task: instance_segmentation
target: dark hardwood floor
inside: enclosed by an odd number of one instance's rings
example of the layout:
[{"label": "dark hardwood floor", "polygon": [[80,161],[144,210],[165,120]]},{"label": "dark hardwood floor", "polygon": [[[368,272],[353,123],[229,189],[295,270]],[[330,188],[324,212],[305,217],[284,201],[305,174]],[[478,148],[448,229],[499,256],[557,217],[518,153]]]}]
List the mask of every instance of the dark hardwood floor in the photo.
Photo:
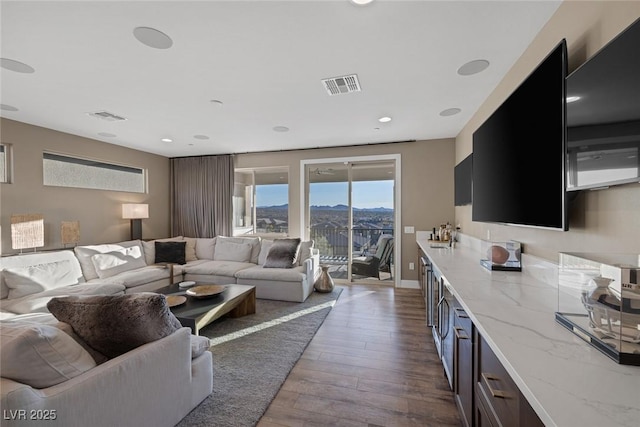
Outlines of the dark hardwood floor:
[{"label": "dark hardwood floor", "polygon": [[296,365],[260,421],[257,427],[293,426],[460,426],[460,419],[428,328],[425,323],[425,307],[419,289],[395,289],[391,286],[362,284],[336,283],[344,289],[336,304]]}]

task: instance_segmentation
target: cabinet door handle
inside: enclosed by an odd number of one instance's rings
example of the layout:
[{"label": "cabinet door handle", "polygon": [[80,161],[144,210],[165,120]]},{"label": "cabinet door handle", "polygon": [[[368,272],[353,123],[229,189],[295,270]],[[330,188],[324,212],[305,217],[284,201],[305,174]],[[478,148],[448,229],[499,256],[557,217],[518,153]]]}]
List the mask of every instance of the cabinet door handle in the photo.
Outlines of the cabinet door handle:
[{"label": "cabinet door handle", "polygon": [[501,390],[496,390],[491,386],[490,381],[500,381],[499,377],[493,374],[485,373],[480,374],[486,383],[489,390],[491,394],[494,398],[498,398],[507,399],[511,397],[509,393]]},{"label": "cabinet door handle", "polygon": [[455,326],[454,329],[455,335],[457,339],[469,339],[469,336],[460,334],[461,331],[464,331],[464,328],[457,326]]},{"label": "cabinet door handle", "polygon": [[460,318],[469,318],[469,317],[466,313],[463,308],[459,307],[457,307],[453,310],[455,310],[455,314]]}]

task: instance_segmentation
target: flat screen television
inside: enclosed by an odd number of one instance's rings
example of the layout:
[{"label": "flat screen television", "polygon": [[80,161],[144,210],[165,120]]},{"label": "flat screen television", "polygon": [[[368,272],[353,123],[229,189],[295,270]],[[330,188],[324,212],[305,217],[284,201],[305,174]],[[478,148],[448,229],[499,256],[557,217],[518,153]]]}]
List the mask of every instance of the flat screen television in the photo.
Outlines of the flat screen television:
[{"label": "flat screen television", "polygon": [[606,187],[640,181],[640,19],[638,19],[567,77],[567,190],[571,191]]},{"label": "flat screen television", "polygon": [[455,206],[462,206],[472,204],[472,153],[454,167],[454,198]]},{"label": "flat screen television", "polygon": [[566,231],[568,227],[566,209],[565,168],[566,126],[565,82],[567,66],[566,40],[563,39],[498,108],[473,134],[473,153],[472,220],[476,221],[545,228]]}]

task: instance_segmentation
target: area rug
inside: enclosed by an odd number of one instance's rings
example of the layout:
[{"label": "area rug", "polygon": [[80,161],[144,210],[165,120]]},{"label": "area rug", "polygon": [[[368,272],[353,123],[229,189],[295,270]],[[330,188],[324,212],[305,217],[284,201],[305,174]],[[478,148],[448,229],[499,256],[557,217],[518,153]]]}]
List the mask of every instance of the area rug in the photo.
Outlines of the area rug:
[{"label": "area rug", "polygon": [[210,350],[213,354],[213,393],[179,423],[179,427],[195,426],[254,427],[264,413],[329,312],[342,291],[338,286],[330,293],[313,292],[304,303],[296,303],[257,299],[256,304],[256,313],[239,318],[223,318],[200,330],[200,335],[209,337],[212,345]]}]

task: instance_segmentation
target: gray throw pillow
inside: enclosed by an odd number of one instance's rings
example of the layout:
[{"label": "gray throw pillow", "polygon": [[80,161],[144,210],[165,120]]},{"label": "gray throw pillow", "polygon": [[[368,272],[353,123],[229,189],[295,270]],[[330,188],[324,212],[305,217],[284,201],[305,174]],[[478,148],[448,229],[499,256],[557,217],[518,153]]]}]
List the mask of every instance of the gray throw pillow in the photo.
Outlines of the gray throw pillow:
[{"label": "gray throw pillow", "polygon": [[292,268],[296,265],[301,241],[301,238],[284,238],[282,239],[275,239],[269,250],[263,268]]},{"label": "gray throw pillow", "polygon": [[113,296],[71,296],[54,298],[49,301],[47,308],[59,321],[67,323],[73,328],[74,332],[92,348],[110,358],[116,357],[144,344],[166,337],[181,328],[181,324],[169,309],[164,295],[152,293],[136,293]]}]

